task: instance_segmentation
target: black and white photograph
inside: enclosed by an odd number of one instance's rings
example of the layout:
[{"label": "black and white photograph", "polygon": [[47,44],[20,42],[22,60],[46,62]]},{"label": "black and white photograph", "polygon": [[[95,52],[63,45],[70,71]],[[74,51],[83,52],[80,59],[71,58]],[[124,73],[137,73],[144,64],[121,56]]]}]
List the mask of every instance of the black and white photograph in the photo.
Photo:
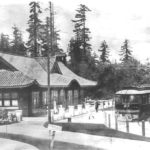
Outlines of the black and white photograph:
[{"label": "black and white photograph", "polygon": [[121,150],[148,150],[150,147],[150,0],[36,0],[1,0],[0,3],[0,150]]}]

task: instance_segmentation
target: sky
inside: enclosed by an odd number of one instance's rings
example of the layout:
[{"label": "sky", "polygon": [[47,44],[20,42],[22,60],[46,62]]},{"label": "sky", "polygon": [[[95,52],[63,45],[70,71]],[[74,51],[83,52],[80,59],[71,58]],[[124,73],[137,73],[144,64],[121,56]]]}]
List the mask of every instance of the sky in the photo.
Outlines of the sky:
[{"label": "sky", "polygon": [[[76,11],[80,4],[85,4],[92,11],[87,13],[87,20],[86,24],[90,29],[92,38],[90,42],[91,42],[93,50],[97,53],[101,43],[104,39],[106,41],[109,47],[110,53],[110,58],[112,61],[119,60],[119,55],[120,48],[125,39],[128,39],[130,42],[131,49],[133,52],[133,56],[142,62],[147,62],[150,57],[150,0],[54,0],[50,1],[53,2],[55,11],[55,23],[56,27],[60,32],[61,41],[59,42],[61,47],[66,51],[70,40],[73,35],[73,23],[70,21],[74,18]],[[0,33],[4,33],[7,34],[12,35],[12,26],[15,25],[19,27],[22,31],[24,39],[27,40],[28,38],[28,34],[26,30],[28,26],[27,23],[29,16],[29,0],[6,0],[0,2]],[[43,14],[40,19],[44,19],[47,13],[45,9],[48,7],[48,0],[39,1],[41,6],[43,10]]]}]

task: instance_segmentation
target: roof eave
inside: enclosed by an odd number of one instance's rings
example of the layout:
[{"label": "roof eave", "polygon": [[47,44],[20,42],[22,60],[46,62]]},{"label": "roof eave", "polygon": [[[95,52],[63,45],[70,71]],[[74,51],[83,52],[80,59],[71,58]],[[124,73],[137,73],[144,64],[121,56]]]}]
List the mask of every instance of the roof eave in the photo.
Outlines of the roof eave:
[{"label": "roof eave", "polygon": [[23,85],[19,85],[5,86],[0,86],[1,89],[5,89],[18,88],[24,88],[34,85],[34,84],[39,85],[37,81],[35,79],[34,81],[28,84]]}]

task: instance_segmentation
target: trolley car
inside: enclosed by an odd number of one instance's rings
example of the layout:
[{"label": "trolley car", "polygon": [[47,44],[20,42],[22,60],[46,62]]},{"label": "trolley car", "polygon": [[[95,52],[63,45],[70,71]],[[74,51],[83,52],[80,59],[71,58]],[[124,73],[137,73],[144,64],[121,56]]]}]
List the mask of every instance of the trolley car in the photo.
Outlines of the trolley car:
[{"label": "trolley car", "polygon": [[146,89],[147,88],[129,88],[131,89],[126,89],[116,92],[115,101],[115,112],[118,118],[124,118],[129,121],[133,121],[148,120],[146,119],[150,118],[150,88]]}]

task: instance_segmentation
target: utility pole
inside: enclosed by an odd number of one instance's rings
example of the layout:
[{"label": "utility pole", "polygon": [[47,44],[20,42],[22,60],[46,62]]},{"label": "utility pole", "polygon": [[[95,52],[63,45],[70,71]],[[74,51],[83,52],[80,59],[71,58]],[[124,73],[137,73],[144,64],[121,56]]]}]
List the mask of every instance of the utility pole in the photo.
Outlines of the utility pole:
[{"label": "utility pole", "polygon": [[37,25],[36,27],[37,22],[35,18],[36,18],[36,14],[35,16],[36,12],[37,14],[36,9],[36,2],[34,2],[34,7],[33,5],[34,8],[34,57],[37,57],[38,53],[37,46]]},{"label": "utility pole", "polygon": [[55,40],[54,29],[55,31],[54,26],[54,7],[52,5],[51,12],[49,13],[53,13],[49,16],[51,16],[51,36],[52,40],[53,50],[52,55],[56,54],[55,53],[54,47],[55,43]]},{"label": "utility pole", "polygon": [[[50,19],[49,21],[47,17],[47,43],[48,47],[47,56],[47,68],[48,66],[47,70],[48,74],[47,72],[48,76],[47,80],[48,82],[48,92],[47,96],[48,102],[48,122],[50,123],[52,122],[51,113],[51,106],[52,104],[51,99],[50,84],[50,51],[52,54],[53,50],[53,15],[52,8],[52,4],[53,3],[49,2],[50,18]],[[49,26],[50,28],[50,33],[49,30]]]},{"label": "utility pole", "polygon": [[85,32],[85,9],[84,7],[83,16],[84,16],[83,23],[83,43],[84,41],[83,46],[83,60],[85,60],[86,54],[86,45]]}]

